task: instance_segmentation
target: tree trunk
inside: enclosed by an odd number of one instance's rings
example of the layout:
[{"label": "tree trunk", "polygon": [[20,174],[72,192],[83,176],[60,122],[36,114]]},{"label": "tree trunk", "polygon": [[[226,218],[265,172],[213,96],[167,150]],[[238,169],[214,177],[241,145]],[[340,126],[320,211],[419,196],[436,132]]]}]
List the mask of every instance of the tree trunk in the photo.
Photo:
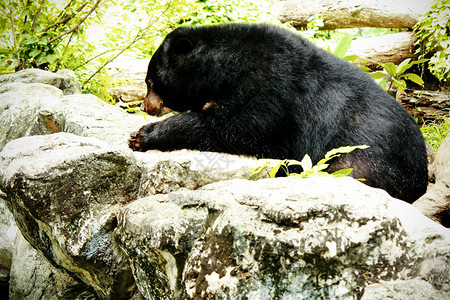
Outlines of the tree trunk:
[{"label": "tree trunk", "polygon": [[326,30],[332,29],[347,28],[375,27],[386,28],[412,28],[417,22],[419,17],[426,13],[431,6],[431,0],[412,1],[408,0],[324,0],[313,1],[289,0],[280,2],[275,9],[278,10],[278,17],[281,22],[289,22],[296,28],[305,28],[308,22],[308,18],[319,15],[323,17],[324,25],[321,29]]}]

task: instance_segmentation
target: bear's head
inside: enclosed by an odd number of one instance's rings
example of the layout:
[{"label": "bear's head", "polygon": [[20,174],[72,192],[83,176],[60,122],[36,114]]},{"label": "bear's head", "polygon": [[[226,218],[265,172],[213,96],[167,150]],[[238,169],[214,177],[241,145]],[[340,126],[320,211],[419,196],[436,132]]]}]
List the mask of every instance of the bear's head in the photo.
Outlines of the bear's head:
[{"label": "bear's head", "polygon": [[[180,27],[168,34],[163,42],[154,54],[150,61],[146,78],[146,83],[149,89],[146,102],[147,110],[158,113],[163,106],[177,111],[198,110],[208,107],[208,103],[221,103],[222,99],[234,99],[234,105],[238,104],[243,95],[249,95],[249,89],[264,86],[261,82],[265,82],[271,78],[270,74],[274,67],[286,64],[285,60],[277,62],[277,54],[288,49],[281,49],[284,43],[280,39],[285,39],[285,34],[277,34],[273,27],[262,25],[258,26],[247,24],[228,24],[191,27]],[[272,77],[275,81],[278,75]]]}]

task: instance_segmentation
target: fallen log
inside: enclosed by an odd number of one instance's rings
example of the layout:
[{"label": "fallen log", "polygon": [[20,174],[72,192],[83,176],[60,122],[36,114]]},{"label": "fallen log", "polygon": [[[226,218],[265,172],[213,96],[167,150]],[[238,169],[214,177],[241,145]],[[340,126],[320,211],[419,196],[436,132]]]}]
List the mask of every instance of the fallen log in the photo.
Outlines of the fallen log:
[{"label": "fallen log", "polygon": [[277,12],[279,20],[284,23],[290,22],[295,28],[300,29],[306,28],[308,22],[308,18],[319,15],[323,17],[324,25],[321,29],[325,30],[345,28],[377,27],[382,28],[412,28],[417,22],[419,17],[425,14],[431,7],[431,0],[414,1],[408,0],[326,0],[313,1],[289,0],[280,2],[275,8]]},{"label": "fallen log", "polygon": [[414,44],[417,38],[413,32],[409,31],[391,34],[374,37],[357,39],[352,41],[352,43],[346,55],[357,55],[359,59],[355,61],[355,64],[362,66],[363,65],[368,67],[373,70],[382,68],[377,63],[382,63],[391,62],[397,65],[407,58],[415,59],[414,50]]},{"label": "fallen log", "polygon": [[416,118],[419,124],[428,123],[435,120],[438,123],[442,122],[445,118],[449,117],[450,107],[450,93],[427,91],[429,90],[417,90],[406,89],[406,90],[397,92],[396,98],[414,118]]}]

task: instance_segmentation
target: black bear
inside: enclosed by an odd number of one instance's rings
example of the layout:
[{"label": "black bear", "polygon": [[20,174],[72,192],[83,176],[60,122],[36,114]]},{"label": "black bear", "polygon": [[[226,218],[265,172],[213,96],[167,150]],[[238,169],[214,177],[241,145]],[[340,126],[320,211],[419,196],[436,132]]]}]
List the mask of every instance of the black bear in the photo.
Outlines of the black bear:
[{"label": "black bear", "polygon": [[165,107],[181,112],[159,122],[150,123],[131,135],[129,145],[133,150],[144,151],[151,149],[166,151],[181,149],[191,149],[251,155],[259,158],[300,159],[308,153],[315,164],[328,151],[342,146],[369,145],[368,149],[355,151],[341,156],[330,164],[329,171],[345,168],[353,168],[352,177],[365,179],[366,184],[386,190],[392,196],[411,203],[427,191],[427,157],[423,137],[415,122],[405,109],[383,90],[366,74],[356,67],[317,47],[297,34],[281,27],[265,24],[229,24],[222,25],[191,27],[181,27],[169,33],[150,61],[146,78],[148,89],[147,102],[148,110],[157,114]]}]

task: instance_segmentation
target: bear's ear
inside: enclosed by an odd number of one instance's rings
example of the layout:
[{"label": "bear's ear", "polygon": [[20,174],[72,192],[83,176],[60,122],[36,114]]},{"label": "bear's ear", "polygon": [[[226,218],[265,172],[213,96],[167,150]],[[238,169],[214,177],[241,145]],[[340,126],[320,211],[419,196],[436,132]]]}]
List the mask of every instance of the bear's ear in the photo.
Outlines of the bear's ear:
[{"label": "bear's ear", "polygon": [[189,52],[194,49],[194,45],[192,41],[187,38],[184,38],[184,37],[175,41],[172,47],[172,49],[175,53],[184,54],[188,53]]}]

